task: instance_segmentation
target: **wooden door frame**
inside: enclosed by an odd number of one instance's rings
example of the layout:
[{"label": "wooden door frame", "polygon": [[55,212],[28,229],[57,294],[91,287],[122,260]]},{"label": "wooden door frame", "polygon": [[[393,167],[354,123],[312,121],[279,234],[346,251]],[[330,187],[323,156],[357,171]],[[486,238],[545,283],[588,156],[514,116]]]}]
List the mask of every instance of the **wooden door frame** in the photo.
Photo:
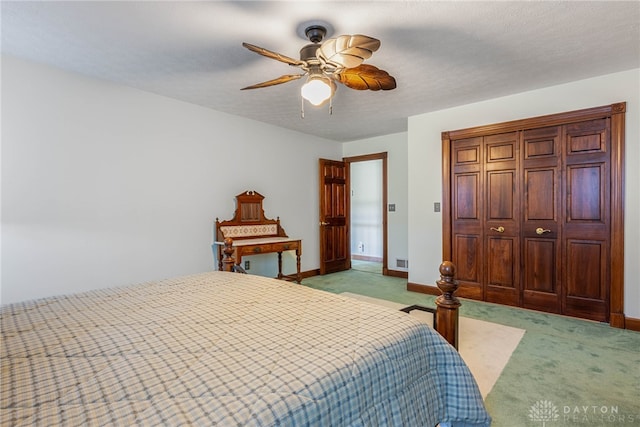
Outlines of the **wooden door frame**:
[{"label": "wooden door frame", "polygon": [[442,132],[442,202],[443,224],[443,260],[452,260],[451,181],[451,140],[463,139],[483,135],[565,124],[574,122],[607,117],[611,119],[610,139],[611,145],[611,218],[609,264],[611,280],[609,293],[610,303],[610,326],[625,329],[624,299],[624,159],[626,102],[622,102],[603,106],[488,125],[471,128]]},{"label": "wooden door frame", "polygon": [[[351,165],[352,163],[376,160],[382,160],[382,220],[383,250],[382,273],[384,275],[389,275],[388,262],[388,251],[387,247],[388,233],[388,218],[387,205],[388,201],[387,182],[387,164],[388,152],[382,152],[378,153],[343,158],[343,160],[346,164],[349,171],[349,178],[347,181],[347,208],[348,210],[347,221],[349,229],[351,229],[350,219],[351,221],[351,194],[350,171]],[[349,242],[349,250],[350,246],[351,242]]]}]

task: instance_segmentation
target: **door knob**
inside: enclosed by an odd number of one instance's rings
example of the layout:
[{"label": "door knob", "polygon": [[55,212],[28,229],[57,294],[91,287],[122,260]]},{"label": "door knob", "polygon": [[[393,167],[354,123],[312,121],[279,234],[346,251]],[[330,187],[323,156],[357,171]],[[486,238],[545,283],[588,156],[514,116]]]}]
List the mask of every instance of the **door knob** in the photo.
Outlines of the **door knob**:
[{"label": "door knob", "polygon": [[320,222],[320,225],[323,226],[329,225],[329,223],[327,222]]},{"label": "door knob", "polygon": [[506,229],[502,226],[500,226],[496,228],[494,227],[489,228],[494,231],[496,231],[500,233],[503,233],[505,230]]},{"label": "door knob", "polygon": [[548,229],[538,228],[535,230],[538,235],[541,235],[545,233],[549,233],[552,231]]}]

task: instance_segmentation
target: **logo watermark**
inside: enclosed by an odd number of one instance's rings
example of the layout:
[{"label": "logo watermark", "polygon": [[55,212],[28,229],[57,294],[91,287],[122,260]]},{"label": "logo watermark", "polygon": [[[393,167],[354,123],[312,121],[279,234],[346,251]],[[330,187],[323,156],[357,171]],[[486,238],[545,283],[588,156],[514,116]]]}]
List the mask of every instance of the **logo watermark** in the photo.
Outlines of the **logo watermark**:
[{"label": "logo watermark", "polygon": [[535,422],[541,422],[543,427],[548,427],[547,423],[552,423],[561,422],[561,425],[586,424],[609,425],[620,425],[625,424],[634,425],[640,422],[640,415],[621,411],[618,406],[602,405],[557,405],[553,402],[548,400],[541,400],[536,402],[530,407],[528,417]]},{"label": "logo watermark", "polygon": [[537,402],[530,408],[529,413],[529,418],[534,421],[541,422],[543,427],[545,427],[547,422],[556,421],[560,416],[557,408],[551,401],[543,400]]}]

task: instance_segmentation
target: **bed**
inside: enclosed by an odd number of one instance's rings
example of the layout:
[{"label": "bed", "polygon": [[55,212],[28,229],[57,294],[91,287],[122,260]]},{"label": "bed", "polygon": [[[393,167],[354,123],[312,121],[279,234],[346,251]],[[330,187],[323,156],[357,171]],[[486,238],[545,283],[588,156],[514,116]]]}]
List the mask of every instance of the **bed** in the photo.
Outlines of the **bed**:
[{"label": "bed", "polygon": [[358,426],[381,426],[490,425],[477,384],[454,348],[432,329],[404,313],[281,280],[222,271],[214,271],[181,278],[42,299],[2,306],[0,310],[2,332],[1,361],[2,374],[0,418],[3,426],[82,425]]}]

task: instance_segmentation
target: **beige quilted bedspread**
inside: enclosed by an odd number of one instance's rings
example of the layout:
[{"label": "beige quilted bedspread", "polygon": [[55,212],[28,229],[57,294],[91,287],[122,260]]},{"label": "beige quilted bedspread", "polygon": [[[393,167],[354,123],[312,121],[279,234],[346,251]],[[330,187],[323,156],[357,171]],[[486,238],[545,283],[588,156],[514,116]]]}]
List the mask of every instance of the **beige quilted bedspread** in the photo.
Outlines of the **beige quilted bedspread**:
[{"label": "beige quilted bedspread", "polygon": [[458,420],[485,425],[490,421],[472,376],[456,352],[429,328],[399,312],[287,282],[243,274],[212,272],[193,276],[126,287],[106,289],[3,306],[1,312],[2,341],[0,358],[2,371],[0,417],[2,426],[129,425],[319,426],[426,425]]}]

